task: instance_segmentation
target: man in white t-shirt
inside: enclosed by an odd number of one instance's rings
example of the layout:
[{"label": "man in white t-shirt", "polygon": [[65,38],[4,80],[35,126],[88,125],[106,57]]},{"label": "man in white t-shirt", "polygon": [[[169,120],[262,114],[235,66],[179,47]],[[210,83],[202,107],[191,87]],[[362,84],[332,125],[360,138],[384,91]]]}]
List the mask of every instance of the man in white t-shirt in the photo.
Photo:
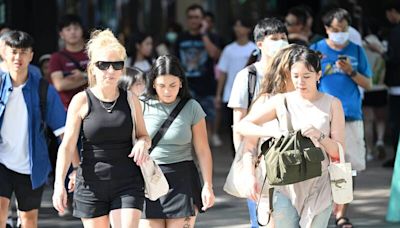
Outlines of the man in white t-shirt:
[{"label": "man in white t-shirt", "polygon": [[227,108],[227,104],[230,96],[233,84],[235,78],[237,73],[245,67],[249,58],[251,54],[257,47],[253,42],[249,40],[249,36],[251,32],[252,25],[249,20],[241,19],[237,19],[234,24],[233,28],[236,38],[236,40],[225,47],[218,62],[217,68],[219,73],[218,79],[216,96],[215,105],[218,109],[222,109],[221,112],[223,116],[227,119],[225,122],[229,127],[233,124],[232,113],[231,109]]},{"label": "man in white t-shirt", "polygon": [[[282,48],[288,45],[288,32],[283,22],[275,18],[265,18],[258,22],[253,32],[255,41],[257,46],[261,51],[261,57],[259,61],[254,64],[256,71],[256,78],[255,89],[253,98],[256,98],[258,93],[261,81],[266,71],[267,61],[278,51]],[[228,107],[233,109],[233,124],[237,123],[247,115],[249,106],[249,68],[247,67],[238,73],[235,78],[228,103]],[[248,199],[248,205],[251,223],[251,228],[258,227],[256,212],[256,203]],[[233,133],[233,140],[235,149],[237,149],[242,139],[240,135],[236,133]]]}]

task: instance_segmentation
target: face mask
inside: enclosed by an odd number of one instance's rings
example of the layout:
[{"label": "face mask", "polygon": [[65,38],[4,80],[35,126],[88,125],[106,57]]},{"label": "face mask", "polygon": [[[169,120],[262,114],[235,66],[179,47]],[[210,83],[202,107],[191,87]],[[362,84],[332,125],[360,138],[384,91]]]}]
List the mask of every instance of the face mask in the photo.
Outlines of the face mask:
[{"label": "face mask", "polygon": [[289,45],[288,41],[284,40],[280,39],[282,40],[268,40],[264,41],[267,49],[267,53],[266,54],[270,57],[274,56],[278,51],[285,47]]},{"label": "face mask", "polygon": [[166,40],[170,43],[174,43],[176,41],[177,37],[177,33],[173,32],[168,32],[166,35]]},{"label": "face mask", "polygon": [[329,33],[329,35],[328,35],[330,40],[334,43],[338,45],[342,45],[346,43],[349,39],[349,32],[338,32],[336,33]]}]

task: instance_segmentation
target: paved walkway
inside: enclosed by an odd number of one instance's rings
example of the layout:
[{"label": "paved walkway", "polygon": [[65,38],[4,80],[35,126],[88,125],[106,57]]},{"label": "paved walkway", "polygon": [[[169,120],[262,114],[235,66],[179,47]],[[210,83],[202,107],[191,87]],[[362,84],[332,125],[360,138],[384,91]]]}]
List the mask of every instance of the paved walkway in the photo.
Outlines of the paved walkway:
[{"label": "paved walkway", "polygon": [[[391,181],[392,169],[385,169],[380,167],[380,162],[369,162],[367,171],[359,174],[356,183],[355,199],[350,207],[349,215],[355,227],[370,227],[389,228],[400,227],[400,223],[394,224],[386,223],[384,219],[386,213]],[[214,180],[216,199],[216,205],[206,213],[199,216],[197,220],[196,227],[203,228],[248,228],[248,214],[245,200],[232,197],[223,192],[222,187],[224,182],[232,160],[229,146],[224,146],[217,149],[213,149],[214,165]],[[41,210],[40,211],[39,227],[47,228],[62,227],[69,228],[82,227],[80,220],[71,217],[59,218],[56,213],[51,204],[51,189],[47,189],[45,192]],[[334,227],[332,219],[328,227]]]}]

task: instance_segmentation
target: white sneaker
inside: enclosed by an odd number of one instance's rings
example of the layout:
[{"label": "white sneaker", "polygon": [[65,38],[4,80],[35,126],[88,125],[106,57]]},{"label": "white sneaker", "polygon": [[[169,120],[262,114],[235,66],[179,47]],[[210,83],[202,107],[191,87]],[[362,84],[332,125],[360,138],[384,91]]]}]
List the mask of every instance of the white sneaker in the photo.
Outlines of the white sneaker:
[{"label": "white sneaker", "polygon": [[6,228],[13,228],[13,221],[11,216],[9,216],[6,223]]},{"label": "white sneaker", "polygon": [[223,146],[221,145],[223,144],[221,139],[220,138],[218,134],[213,134],[211,138],[211,145],[215,147]]}]

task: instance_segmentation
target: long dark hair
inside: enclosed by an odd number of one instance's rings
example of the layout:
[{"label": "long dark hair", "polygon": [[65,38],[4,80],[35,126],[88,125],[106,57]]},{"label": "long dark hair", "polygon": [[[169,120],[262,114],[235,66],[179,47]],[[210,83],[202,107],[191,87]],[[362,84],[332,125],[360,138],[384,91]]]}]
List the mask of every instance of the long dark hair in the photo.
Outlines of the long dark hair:
[{"label": "long dark hair", "polygon": [[[149,37],[152,38],[151,34],[139,32],[133,35],[129,43],[130,43],[129,46],[130,47],[128,55],[129,54],[131,58],[131,66],[135,66],[134,65],[136,61],[138,49],[137,49],[136,45],[141,45],[144,41],[145,39]],[[151,66],[152,62],[152,57],[150,56],[148,57],[144,56],[145,59]]]},{"label": "long dark hair", "polygon": [[155,79],[160,76],[168,75],[172,75],[177,77],[180,79],[182,86],[179,91],[178,96],[182,99],[191,98],[185,73],[178,60],[175,56],[171,55],[163,55],[159,56],[153,64],[151,69],[148,74],[147,93],[146,95],[148,98],[157,99],[157,94],[155,88],[153,87]]}]

